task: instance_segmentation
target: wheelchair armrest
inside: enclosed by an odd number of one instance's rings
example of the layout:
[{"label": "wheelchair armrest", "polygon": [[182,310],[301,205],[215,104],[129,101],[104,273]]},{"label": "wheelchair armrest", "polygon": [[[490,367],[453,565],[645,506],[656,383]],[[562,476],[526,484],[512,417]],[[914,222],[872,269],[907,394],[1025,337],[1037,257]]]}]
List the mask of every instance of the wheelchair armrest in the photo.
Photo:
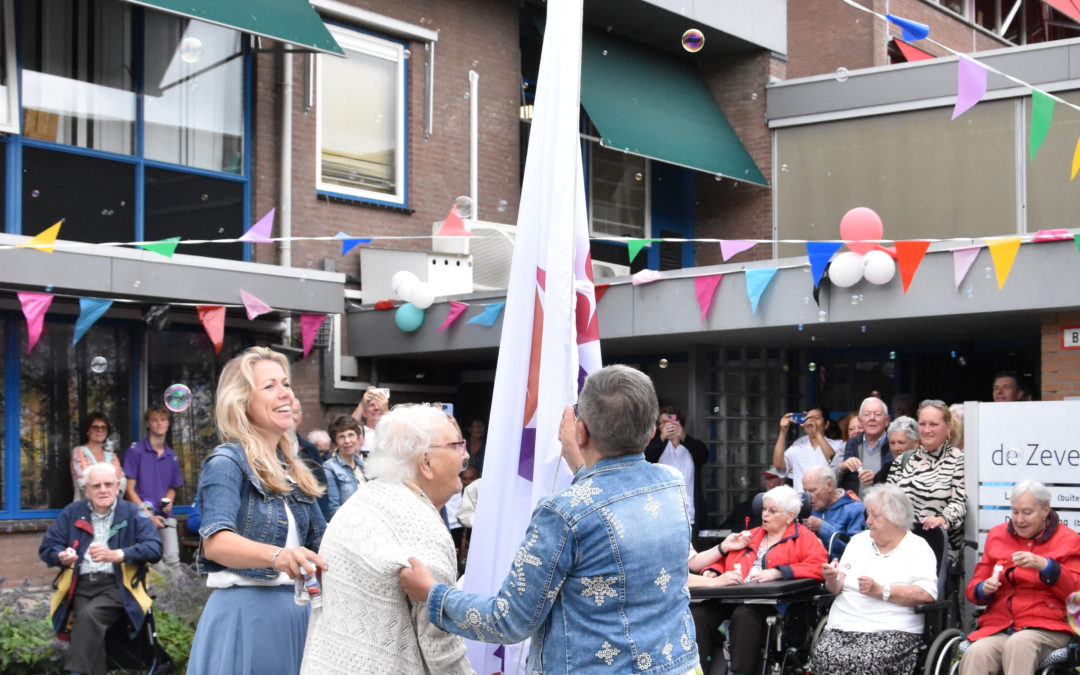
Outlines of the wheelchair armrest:
[{"label": "wheelchair armrest", "polygon": [[914,614],[926,614],[943,610],[947,610],[951,608],[951,601],[946,600],[920,604],[913,607]]}]

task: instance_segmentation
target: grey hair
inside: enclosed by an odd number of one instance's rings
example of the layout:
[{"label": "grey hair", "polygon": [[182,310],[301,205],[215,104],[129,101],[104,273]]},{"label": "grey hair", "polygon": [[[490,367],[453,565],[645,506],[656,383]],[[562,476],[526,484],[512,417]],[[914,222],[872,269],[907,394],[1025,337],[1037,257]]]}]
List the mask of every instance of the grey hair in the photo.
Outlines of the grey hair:
[{"label": "grey hair", "polygon": [[119,481],[120,477],[116,469],[115,465],[109,462],[100,462],[91,464],[84,469],[81,474],[83,483],[90,483],[90,474],[97,469],[104,467],[110,470],[115,480]]},{"label": "grey hair", "polygon": [[903,432],[905,436],[914,441],[918,441],[919,439],[917,422],[912,418],[908,416],[900,416],[890,423],[887,430],[887,435],[897,432]]},{"label": "grey hair", "polygon": [[313,444],[317,444],[321,441],[325,441],[328,445],[331,441],[329,434],[325,430],[317,429],[311,431],[307,436],[307,440]]},{"label": "grey hair", "polygon": [[825,482],[826,484],[831,483],[834,488],[837,487],[838,481],[836,473],[832,467],[825,465],[813,465],[803,473],[803,483],[805,484],[806,477],[812,474],[817,476],[819,480]]},{"label": "grey hair", "polygon": [[873,402],[880,404],[884,415],[887,417],[889,416],[888,407],[882,399],[875,397],[871,396],[864,399],[860,405],[859,410],[859,415],[862,415],[863,410],[868,403]]},{"label": "grey hair", "polygon": [[601,456],[615,456],[642,452],[654,433],[659,410],[655,389],[650,378],[642,372],[624,365],[610,365],[589,375],[579,396],[578,412]]},{"label": "grey hair", "polygon": [[365,472],[371,477],[394,482],[402,482],[415,479],[418,460],[431,444],[432,436],[442,424],[448,424],[447,415],[439,409],[424,405],[403,404],[396,406],[381,417],[376,428],[376,446],[364,463]]},{"label": "grey hair", "polygon": [[863,501],[867,510],[872,504],[878,506],[883,517],[895,525],[906,530],[910,529],[915,517],[912,503],[908,496],[896,485],[888,483],[873,486],[864,494]]},{"label": "grey hair", "polygon": [[1050,490],[1040,483],[1031,479],[1025,479],[1016,483],[1013,487],[1010,497],[1010,501],[1015,501],[1015,499],[1024,494],[1031,494],[1036,500],[1040,506],[1050,506],[1052,496]]},{"label": "grey hair", "polygon": [[799,495],[792,487],[785,485],[780,485],[764,493],[763,497],[763,501],[767,499],[773,501],[776,506],[782,511],[797,517],[802,507],[802,499]]}]

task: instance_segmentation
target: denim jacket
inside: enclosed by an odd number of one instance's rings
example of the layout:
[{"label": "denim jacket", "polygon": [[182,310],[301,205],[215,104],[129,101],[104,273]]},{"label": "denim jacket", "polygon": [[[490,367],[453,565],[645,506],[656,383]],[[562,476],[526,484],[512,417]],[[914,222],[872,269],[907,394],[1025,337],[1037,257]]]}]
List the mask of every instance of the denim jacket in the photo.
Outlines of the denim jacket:
[{"label": "denim jacket", "polygon": [[[266,491],[252,470],[240,445],[235,443],[227,443],[217,447],[203,463],[196,500],[202,520],[199,530],[200,537],[204,540],[220,530],[229,530],[253,541],[284,547],[288,532],[288,518],[285,510],[287,499],[303,546],[316,552],[327,524],[314,499],[296,487],[287,495]],[[230,569],[242,576],[260,580],[275,580],[280,573],[270,567],[249,569]],[[200,574],[229,569],[206,558],[200,545],[197,566]]]},{"label": "denim jacket", "polygon": [[684,673],[698,665],[694,626],[689,609],[687,554],[691,543],[686,493],[681,475],[669,466],[646,463],[643,453],[602,459],[587,470],[582,470],[564,493],[542,500],[533,512],[525,537],[498,594],[493,597],[466,593],[441,584],[433,587],[428,596],[429,619],[438,627],[470,639],[508,644],[532,637],[527,673],[618,673]]},{"label": "denim jacket", "polygon": [[865,508],[862,502],[854,499],[846,493],[840,496],[824,513],[818,510],[812,511],[812,515],[822,519],[817,535],[826,548],[830,559],[841,557],[846,547],[846,543],[838,538],[832,541],[832,546],[830,550],[830,542],[834,534],[841,533],[850,537],[862,531],[866,528]]},{"label": "denim jacket", "polygon": [[[352,469],[343,462],[337,454],[323,462],[323,467],[326,477],[327,494],[328,500],[327,519],[331,518],[334,514],[358,488],[358,482]],[[358,455],[354,460],[362,470],[363,465]]]}]

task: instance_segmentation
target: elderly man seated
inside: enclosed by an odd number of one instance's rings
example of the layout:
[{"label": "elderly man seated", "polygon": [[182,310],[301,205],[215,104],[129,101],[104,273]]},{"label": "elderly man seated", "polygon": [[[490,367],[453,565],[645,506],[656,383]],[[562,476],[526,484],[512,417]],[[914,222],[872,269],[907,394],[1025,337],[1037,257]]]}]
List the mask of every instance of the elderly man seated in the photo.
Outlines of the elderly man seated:
[{"label": "elderly man seated", "polygon": [[106,670],[104,639],[107,630],[127,613],[136,631],[141,629],[150,600],[142,593],[142,604],[134,595],[124,572],[129,563],[155,563],[162,557],[162,545],[153,522],[136,505],[118,498],[120,483],[113,464],[97,463],[84,470],[85,489],[90,499],[77,501],[65,507],[46,533],[39,549],[39,556],[49,566],[73,568],[69,592],[62,597],[52,616],[54,628],[61,639],[70,638],[70,645],[64,667],[74,673],[104,674]]},{"label": "elderly man seated", "polygon": [[838,488],[836,474],[830,467],[818,465],[807,470],[803,477],[803,488],[811,496],[813,512],[804,522],[807,527],[816,533],[828,552],[830,559],[841,556],[847,543],[838,535],[845,535],[847,539],[866,528],[864,505],[843,490]]}]

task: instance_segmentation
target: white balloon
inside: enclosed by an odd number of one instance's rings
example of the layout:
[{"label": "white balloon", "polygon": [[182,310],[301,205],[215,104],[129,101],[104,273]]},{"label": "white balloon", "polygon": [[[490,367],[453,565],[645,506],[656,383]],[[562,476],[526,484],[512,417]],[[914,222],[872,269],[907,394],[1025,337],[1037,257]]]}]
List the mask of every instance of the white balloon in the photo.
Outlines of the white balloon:
[{"label": "white balloon", "polygon": [[413,298],[416,288],[422,283],[415,276],[412,278],[405,278],[397,288],[395,293],[399,298],[408,302],[413,302]]},{"label": "white balloon", "polygon": [[829,270],[829,278],[836,287],[846,288],[855,285],[863,277],[863,256],[855,252],[847,251],[836,256],[832,261]]},{"label": "white balloon", "polygon": [[866,280],[873,284],[880,285],[886,284],[892,280],[895,275],[896,267],[892,257],[885,252],[878,250],[868,252],[864,257],[863,266],[863,273]]},{"label": "white balloon", "polygon": [[433,288],[429,283],[423,282],[418,282],[412,289],[412,297],[410,301],[420,309],[427,309],[434,303],[435,293]]},{"label": "white balloon", "polygon": [[419,281],[418,276],[408,270],[402,270],[393,274],[391,281],[391,287],[394,293],[401,298],[400,287],[408,281],[415,283]]}]

